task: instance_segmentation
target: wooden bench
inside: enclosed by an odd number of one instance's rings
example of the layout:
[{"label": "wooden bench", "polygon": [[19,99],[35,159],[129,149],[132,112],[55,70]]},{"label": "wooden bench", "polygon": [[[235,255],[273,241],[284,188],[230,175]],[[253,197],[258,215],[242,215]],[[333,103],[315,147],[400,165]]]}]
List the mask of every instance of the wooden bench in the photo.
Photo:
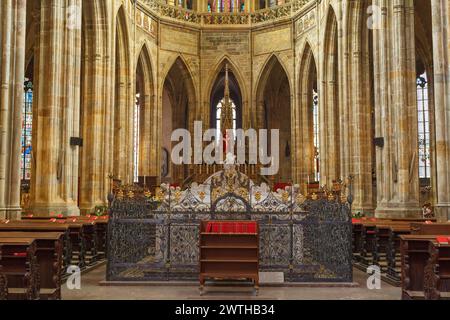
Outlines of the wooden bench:
[{"label": "wooden bench", "polygon": [[[9,223],[9,225],[19,228],[28,228],[28,231],[40,231],[38,228],[46,229],[45,228],[51,229],[55,226],[60,226],[67,227],[68,231],[71,255],[70,256],[70,261],[68,261],[68,265],[75,265],[83,269],[84,269],[86,265],[85,260],[85,245],[86,241],[84,232],[87,224],[81,223],[68,223],[65,221],[59,221],[55,219],[53,222],[49,221],[37,221],[33,220],[21,221],[14,221]],[[24,231],[22,230],[16,230],[19,231]]]},{"label": "wooden bench", "polygon": [[2,278],[6,278],[7,283],[2,290],[6,287],[7,297],[8,300],[20,300],[18,299],[34,300],[39,299],[39,294],[40,290],[39,283],[39,275],[36,256],[36,243],[34,239],[30,238],[2,238],[0,241],[0,263],[2,270]]},{"label": "wooden bench", "polygon": [[361,252],[362,248],[361,249],[362,244],[361,237],[363,223],[359,221],[353,223],[352,240],[352,247],[353,257],[355,262],[359,262],[360,260],[359,253]]},{"label": "wooden bench", "polygon": [[64,234],[60,233],[47,232],[43,233],[35,232],[0,232],[0,241],[5,238],[23,238],[30,237],[36,240],[36,257],[39,268],[40,288],[40,299],[53,299],[51,300],[61,299],[61,269],[62,269]]},{"label": "wooden bench", "polygon": [[429,255],[430,257],[424,271],[424,295],[426,300],[436,300],[443,299],[450,300],[450,244],[441,244],[434,241],[430,241],[429,246]]},{"label": "wooden bench", "polygon": [[424,223],[412,223],[411,226],[411,233],[417,235],[450,235],[450,223],[430,223],[432,224]]},{"label": "wooden bench", "polygon": [[399,221],[381,220],[379,221],[364,221],[358,224],[354,232],[359,233],[354,236],[357,241],[356,253],[354,252],[355,261],[359,264],[360,268],[366,269],[369,265],[380,265],[386,272],[388,263],[387,260],[388,249],[390,246],[390,238],[392,235],[391,227],[409,228],[409,222]]},{"label": "wooden bench", "polygon": [[106,257],[106,253],[107,229],[109,218],[108,216],[87,216],[65,217],[34,217],[33,215],[23,216],[22,219],[24,221],[28,221],[32,220],[37,221],[47,221],[53,220],[71,222],[93,223],[94,225],[91,227],[88,226],[85,231],[86,243],[86,259],[88,264],[91,264]]},{"label": "wooden bench", "polygon": [[71,263],[73,259],[72,247],[71,240],[69,232],[69,226],[66,224],[51,224],[47,223],[37,224],[31,224],[22,222],[11,222],[7,223],[3,222],[0,222],[0,232],[28,232],[26,233],[40,232],[44,233],[49,232],[64,233],[63,262],[63,268],[67,268]]},{"label": "wooden bench", "polygon": [[[406,300],[429,299],[435,299],[439,297],[450,298],[449,292],[448,281],[449,272],[448,265],[449,252],[448,246],[441,246],[444,250],[440,253],[436,250],[441,247],[436,240],[437,235],[401,235],[402,277],[402,299]],[[440,261],[445,262],[442,265],[443,273],[440,272]],[[446,282],[440,282],[441,277]]]},{"label": "wooden bench", "polygon": [[7,280],[6,276],[3,272],[3,268],[0,264],[0,301],[2,300],[6,300],[7,298],[8,289],[7,284]]},{"label": "wooden bench", "polygon": [[401,264],[400,241],[400,235],[406,235],[411,233],[411,229],[410,225],[403,226],[401,225],[397,225],[395,226],[389,226],[388,235],[388,242],[386,250],[387,267],[386,274],[386,280],[392,284],[396,286],[401,286]]}]

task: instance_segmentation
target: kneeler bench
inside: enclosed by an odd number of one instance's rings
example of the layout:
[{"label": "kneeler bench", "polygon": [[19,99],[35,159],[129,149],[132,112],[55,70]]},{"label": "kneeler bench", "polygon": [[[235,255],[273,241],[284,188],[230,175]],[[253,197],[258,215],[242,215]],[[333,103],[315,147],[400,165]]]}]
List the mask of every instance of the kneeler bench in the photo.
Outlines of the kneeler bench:
[{"label": "kneeler bench", "polygon": [[423,299],[450,299],[450,244],[443,244],[438,241],[439,236],[435,235],[405,235],[400,237],[401,241],[402,269],[402,299],[410,300]]},{"label": "kneeler bench", "polygon": [[57,300],[61,299],[61,274],[63,258],[63,249],[64,233],[44,232],[0,232],[0,241],[5,238],[20,238],[31,237],[36,240],[36,256],[38,265],[38,269],[40,281],[40,299],[46,299]]},{"label": "kneeler bench", "polygon": [[[31,238],[0,238],[0,261],[2,280],[1,279],[0,291],[6,291],[6,299],[11,300],[35,300],[39,299],[40,284],[39,274],[36,256],[36,241]],[[2,283],[6,280],[6,284]]]}]

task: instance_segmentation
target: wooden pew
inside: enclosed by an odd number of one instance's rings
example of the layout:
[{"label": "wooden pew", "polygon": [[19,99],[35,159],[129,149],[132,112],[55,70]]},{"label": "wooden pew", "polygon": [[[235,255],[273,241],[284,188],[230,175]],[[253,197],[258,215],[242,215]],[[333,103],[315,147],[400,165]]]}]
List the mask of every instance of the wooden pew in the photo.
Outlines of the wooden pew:
[{"label": "wooden pew", "polygon": [[401,243],[402,271],[402,300],[424,299],[424,270],[429,257],[429,243],[435,239],[436,237],[432,235],[400,235]]},{"label": "wooden pew", "polygon": [[412,223],[411,226],[411,233],[417,235],[450,235],[450,223],[433,223],[429,224],[425,223]]},{"label": "wooden pew", "polygon": [[360,267],[364,269],[371,265],[378,265],[383,267],[385,272],[387,268],[387,250],[389,246],[390,236],[391,233],[390,228],[393,226],[398,226],[403,228],[409,228],[409,222],[398,220],[399,221],[383,220],[370,220],[368,221],[362,221],[360,226],[358,227],[359,235],[355,235],[354,237],[359,239],[359,252],[354,253],[358,262]]},{"label": "wooden pew", "polygon": [[424,271],[424,295],[426,300],[436,300],[443,299],[450,300],[450,245],[438,243],[434,241],[429,241],[429,255],[430,257]]},{"label": "wooden pew", "polygon": [[387,281],[396,286],[401,286],[401,264],[400,241],[400,235],[406,235],[411,233],[411,226],[409,225],[404,226],[401,225],[389,226],[388,237],[389,238],[388,242],[386,254],[387,263],[386,278]]},{"label": "wooden pew", "polygon": [[106,258],[107,250],[107,235],[109,218],[107,217],[98,217],[94,222],[96,226],[97,238],[97,253],[99,257],[99,259],[103,259]]},{"label": "wooden pew", "polygon": [[352,225],[353,226],[352,235],[352,246],[353,258],[355,263],[359,263],[361,259],[360,258],[360,253],[362,250],[362,238],[361,240],[363,222],[360,220],[356,221],[354,221]]},{"label": "wooden pew", "polygon": [[[418,218],[392,219],[360,218],[362,219],[353,219],[353,255],[356,266],[364,269],[373,264],[377,264],[380,259],[385,257],[386,253],[386,249],[389,245],[389,237],[390,231],[387,230],[391,226],[397,226],[399,225],[408,226],[412,223],[429,221],[428,219]],[[380,231],[376,228],[383,226],[380,235],[376,234]],[[399,243],[398,237],[396,242]],[[394,239],[396,238],[394,231]],[[387,263],[381,263],[384,265]]]},{"label": "wooden pew", "polygon": [[449,275],[448,262],[447,258],[448,250],[447,246],[444,247],[446,251],[442,253],[445,264],[442,265],[444,274],[441,275],[439,271],[440,267],[439,255],[434,252],[439,245],[436,240],[437,235],[404,235],[400,236],[401,240],[402,272],[402,299],[407,300],[413,300],[429,298],[434,298],[438,296],[435,290],[446,290],[438,293],[440,297],[443,292],[445,297],[449,299],[447,281],[442,286],[441,282],[436,282],[432,286],[434,280],[424,276],[430,277],[432,273],[434,277],[442,277],[445,281]]},{"label": "wooden pew", "polygon": [[410,227],[409,223],[401,223],[395,222],[397,223],[376,224],[375,231],[375,243],[373,255],[373,264],[381,267],[382,272],[387,272],[389,265],[389,260],[396,257],[392,257],[392,253],[393,247],[395,248],[395,244],[394,244],[396,236],[399,232],[410,233]]},{"label": "wooden pew", "polygon": [[36,221],[48,221],[52,220],[63,221],[67,221],[89,223],[94,223],[94,226],[91,228],[88,227],[85,234],[86,238],[86,252],[87,256],[88,264],[91,264],[106,257],[106,253],[107,229],[109,218],[108,216],[87,216],[65,217],[35,217],[32,215],[22,216],[23,221],[35,220]]},{"label": "wooden pew", "polygon": [[7,300],[18,300],[20,299],[33,300],[39,299],[39,275],[36,256],[36,243],[34,239],[30,238],[2,238],[0,241],[0,264],[2,268],[2,275],[7,279]]},{"label": "wooden pew", "polygon": [[7,280],[6,276],[3,272],[3,268],[0,264],[0,301],[2,300],[6,300],[7,298],[8,289],[7,284]]},{"label": "wooden pew", "polygon": [[[49,221],[38,221],[34,220],[20,221],[15,221],[8,223],[8,224],[18,228],[23,228],[27,227],[27,230],[38,231],[38,229],[33,228],[47,228],[51,229],[54,226],[63,226],[68,228],[68,232],[70,245],[70,249],[71,253],[70,258],[68,265],[76,265],[82,269],[86,268],[85,255],[85,245],[86,241],[85,236],[85,227],[89,224],[79,223],[69,223],[65,221],[59,221],[55,219],[53,222]],[[18,231],[26,231],[24,230],[15,230]]]},{"label": "wooden pew", "polygon": [[39,268],[40,288],[40,299],[50,299],[52,300],[61,299],[61,275],[63,255],[62,257],[64,238],[64,233],[59,233],[47,232],[43,233],[33,232],[0,232],[0,241],[5,238],[22,238],[31,237],[36,240],[36,257]]},{"label": "wooden pew", "polygon": [[20,222],[11,222],[7,223],[4,221],[0,223],[0,232],[25,232],[30,233],[37,232],[41,232],[45,233],[49,232],[64,233],[63,264],[63,268],[67,268],[71,263],[73,259],[72,246],[69,231],[69,226],[66,224],[51,224],[47,223],[37,224],[32,224]]}]

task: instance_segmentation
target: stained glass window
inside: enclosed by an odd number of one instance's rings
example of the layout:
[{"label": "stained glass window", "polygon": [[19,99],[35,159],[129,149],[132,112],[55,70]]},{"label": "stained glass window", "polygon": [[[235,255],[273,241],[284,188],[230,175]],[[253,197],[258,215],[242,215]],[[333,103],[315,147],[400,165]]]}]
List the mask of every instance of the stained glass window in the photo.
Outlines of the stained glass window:
[{"label": "stained glass window", "polygon": [[[221,136],[221,128],[222,130],[221,122],[222,108],[224,103],[224,99],[222,99],[218,104],[216,108],[216,133],[217,137]],[[231,100],[233,113],[233,128],[225,128],[228,129],[233,129],[234,137],[236,137],[237,121],[237,116],[236,107],[235,103]]]},{"label": "stained glass window", "polygon": [[417,96],[418,118],[418,135],[419,157],[419,178],[426,179],[430,178],[431,157],[430,148],[430,135],[429,112],[428,84],[427,74],[425,72],[417,78]]},{"label": "stained glass window", "polygon": [[320,138],[319,131],[320,133],[319,118],[319,97],[318,93],[314,90],[313,91],[313,107],[312,105],[313,113],[313,124],[314,146],[314,165],[315,181],[320,181],[320,169],[319,165],[320,161]]},{"label": "stained glass window", "polygon": [[32,150],[32,124],[33,120],[32,115],[33,93],[33,84],[30,79],[26,79],[24,86],[24,99],[23,108],[22,127],[21,146],[22,144],[21,165],[21,172],[22,180],[31,180],[31,172]]},{"label": "stained glass window", "polygon": [[133,142],[133,155],[134,175],[134,182],[138,182],[139,180],[139,152],[140,130],[140,95],[139,92],[136,96],[135,101],[134,115]]}]

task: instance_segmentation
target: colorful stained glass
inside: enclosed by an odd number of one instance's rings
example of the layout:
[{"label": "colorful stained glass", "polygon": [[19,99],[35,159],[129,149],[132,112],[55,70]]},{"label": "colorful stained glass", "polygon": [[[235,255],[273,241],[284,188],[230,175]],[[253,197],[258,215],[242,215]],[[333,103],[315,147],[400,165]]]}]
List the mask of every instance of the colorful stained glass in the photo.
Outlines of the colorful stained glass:
[{"label": "colorful stained glass", "polygon": [[320,165],[319,167],[320,159],[320,136],[319,113],[319,97],[318,93],[314,90],[313,91],[313,104],[312,108],[313,112],[313,123],[314,145],[314,165],[315,181],[320,181]]},{"label": "colorful stained glass", "polygon": [[430,140],[429,106],[428,91],[428,83],[427,74],[425,73],[417,78],[417,100],[418,122],[418,135],[419,157],[419,178],[424,179],[429,179],[431,175],[430,173],[431,163]]},{"label": "colorful stained glass", "polygon": [[22,147],[21,162],[21,170],[22,180],[31,180],[32,154],[32,132],[33,116],[32,112],[33,98],[33,85],[30,80],[26,79],[24,86],[24,95],[22,123],[22,128],[21,143]]}]

